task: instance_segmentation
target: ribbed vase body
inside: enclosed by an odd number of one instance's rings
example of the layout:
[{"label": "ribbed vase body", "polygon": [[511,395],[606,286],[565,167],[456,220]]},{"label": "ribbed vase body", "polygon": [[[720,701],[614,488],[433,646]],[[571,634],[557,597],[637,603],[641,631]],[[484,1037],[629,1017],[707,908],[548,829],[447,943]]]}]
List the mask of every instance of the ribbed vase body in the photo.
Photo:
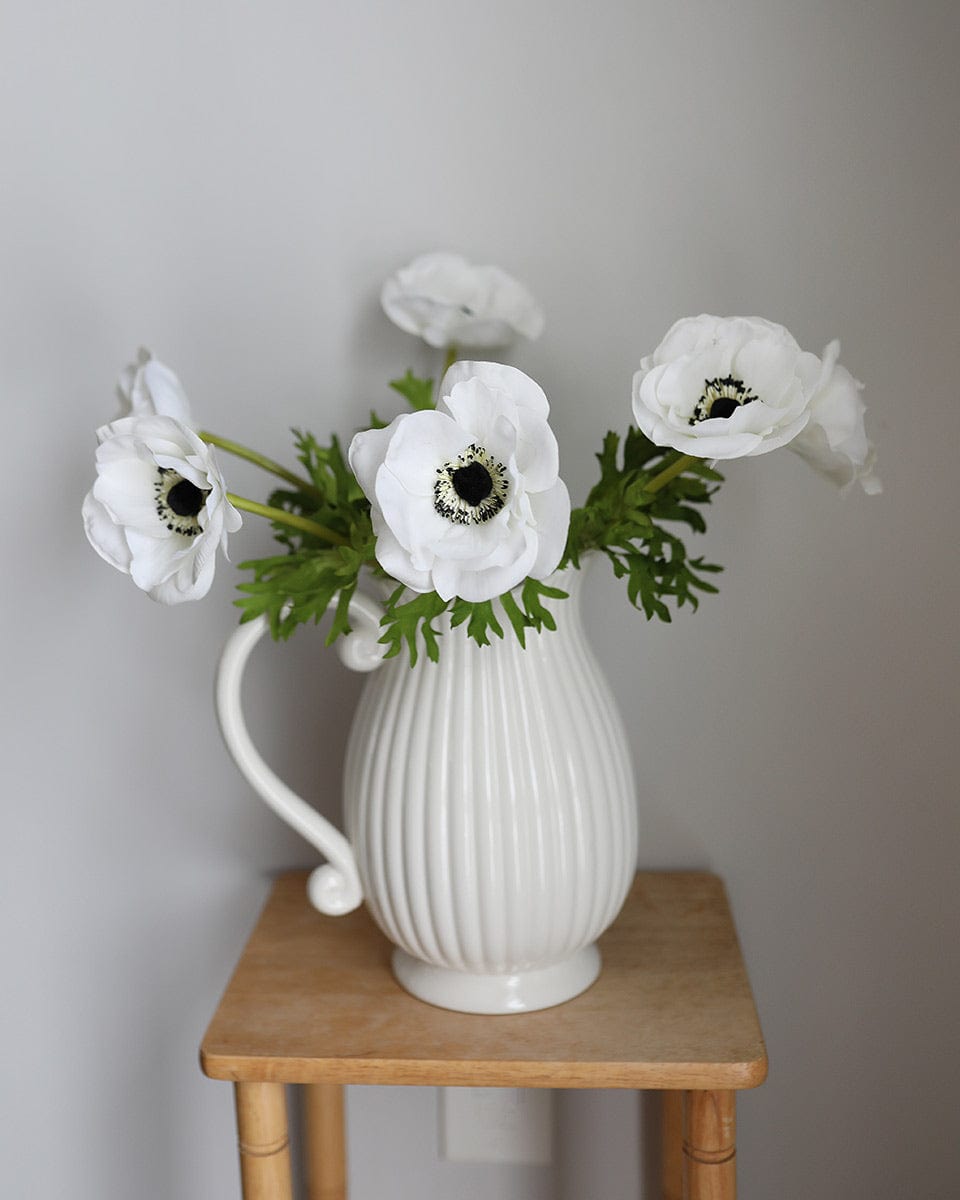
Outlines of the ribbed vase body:
[{"label": "ribbed vase body", "polygon": [[618,913],[633,878],[636,862],[636,803],[632,771],[622,723],[606,683],[583,635],[579,601],[581,573],[570,571],[555,580],[571,597],[550,603],[559,628],[539,634],[528,631],[524,650],[503,617],[505,636],[482,648],[466,635],[466,627],[444,628],[438,664],[421,654],[413,668],[405,656],[392,659],[368,677],[351,733],[345,771],[345,819],[369,910],[388,938],[416,959],[449,970],[497,975],[533,971],[566,959],[594,941]]}]

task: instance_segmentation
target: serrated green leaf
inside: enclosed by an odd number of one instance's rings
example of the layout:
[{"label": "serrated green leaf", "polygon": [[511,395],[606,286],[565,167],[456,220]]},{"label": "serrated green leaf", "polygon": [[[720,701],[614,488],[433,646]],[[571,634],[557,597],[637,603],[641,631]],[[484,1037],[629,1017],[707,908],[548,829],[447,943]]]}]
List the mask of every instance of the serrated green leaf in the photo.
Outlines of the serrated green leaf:
[{"label": "serrated green leaf", "polygon": [[333,621],[326,637],[325,643],[328,647],[333,644],[338,636],[346,636],[352,631],[349,622],[349,605],[356,588],[356,580],[352,584],[343,587],[339,593]]},{"label": "serrated green leaf", "polygon": [[428,657],[432,661],[438,661],[439,653],[438,641],[439,631],[433,628],[432,622],[448,608],[448,602],[444,601],[434,592],[417,594],[404,603],[400,602],[407,590],[401,584],[387,600],[381,622],[383,630],[380,642],[389,647],[384,657],[395,657],[405,642],[408,648],[411,666],[415,665],[418,655],[418,635],[423,641]]},{"label": "serrated green leaf", "polygon": [[389,386],[403,396],[415,411],[434,409],[434,381],[430,379],[420,378],[414,375],[409,368],[402,378],[390,381]]},{"label": "serrated green leaf", "polygon": [[467,620],[467,633],[478,645],[485,646],[490,644],[488,634],[492,633],[499,638],[503,639],[503,630],[495,614],[491,601],[479,602],[467,602],[458,598],[454,604],[451,617],[451,625],[458,625]]},{"label": "serrated green leaf", "polygon": [[506,592],[499,598],[505,613],[513,628],[522,648],[526,648],[526,630],[529,623],[523,612],[517,604],[512,592]]}]

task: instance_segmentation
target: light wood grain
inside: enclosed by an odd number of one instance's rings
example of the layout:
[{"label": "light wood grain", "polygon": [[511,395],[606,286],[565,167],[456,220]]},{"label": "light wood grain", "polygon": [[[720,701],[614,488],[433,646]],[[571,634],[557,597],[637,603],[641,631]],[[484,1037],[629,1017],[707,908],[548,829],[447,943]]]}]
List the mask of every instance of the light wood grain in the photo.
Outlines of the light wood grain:
[{"label": "light wood grain", "polygon": [[683,1200],[734,1200],[736,1192],[735,1132],[735,1093],[731,1091],[689,1091],[683,1097]]},{"label": "light wood grain", "polygon": [[344,1100],[344,1086],[336,1084],[312,1084],[304,1086],[304,1150],[308,1200],[347,1200]]},{"label": "light wood grain", "polygon": [[543,1012],[504,1016],[472,1016],[433,1008],[402,991],[389,969],[391,947],[363,909],[339,918],[323,917],[310,907],[305,892],[306,872],[280,877],[208,1030],[200,1053],[204,1071],[213,1078],[299,1083],[363,1083],[411,1085],[740,1089],[762,1083],[767,1067],[765,1048],[723,886],[715,876],[699,872],[640,873],[620,916],[599,942],[604,964],[599,980],[583,996]]},{"label": "light wood grain", "polygon": [[235,1091],[243,1200],[292,1200],[292,1189],[285,1091],[280,1083],[237,1083]]},{"label": "light wood grain", "polygon": [[662,1091],[661,1096],[661,1178],[662,1200],[683,1200],[682,1145],[683,1111],[683,1093],[679,1091]]}]

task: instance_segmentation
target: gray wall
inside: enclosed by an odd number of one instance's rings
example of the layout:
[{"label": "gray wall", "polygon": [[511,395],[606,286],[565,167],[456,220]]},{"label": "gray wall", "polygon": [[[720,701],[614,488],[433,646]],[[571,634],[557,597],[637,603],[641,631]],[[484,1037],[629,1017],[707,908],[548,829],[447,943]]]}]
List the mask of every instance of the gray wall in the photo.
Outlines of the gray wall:
[{"label": "gray wall", "polygon": [[[177,368],[206,424],[285,458],[289,424],[350,433],[385,396],[389,373],[433,361],[380,316],[375,297],[384,274],[422,250],[445,246],[506,265],[544,300],[548,331],[516,359],[551,396],[565,479],[582,498],[602,432],[627,425],[630,373],[676,316],[703,311],[759,313],[782,321],[812,350],[841,334],[845,364],[867,382],[871,432],[881,446],[884,496],[841,498],[789,453],[732,464],[702,550],[727,565],[721,595],[668,627],[646,626],[611,579],[597,577],[588,601],[597,649],[623,706],[639,766],[642,866],[710,866],[727,879],[771,1052],[770,1082],[741,1101],[741,1178],[745,1197],[935,1197],[960,1190],[950,1049],[957,1009],[956,482],[958,9],[947,2],[737,0],[733,3],[363,2],[352,4],[9,0],[0,9],[0,387],[4,417],[4,803],[3,1162],[19,1196],[81,1200],[227,1200],[237,1189],[229,1088],[200,1077],[195,1047],[275,869],[312,859],[243,786],[217,739],[209,695],[218,648],[232,626],[233,568],[224,565],[206,602],[165,612],[96,560],[80,533],[79,503],[92,478],[93,427],[114,414],[113,377],[142,342]],[[435,1163],[434,1092],[351,1092],[355,1200],[394,1195],[618,1200],[637,1193],[636,1098],[584,1095],[562,1101],[565,1180]],[[343,739],[359,683],[310,634],[258,655],[248,689],[266,753],[335,813]],[[253,519],[234,541],[235,560],[269,547]],[[261,480],[232,468],[237,491],[259,489]]]}]

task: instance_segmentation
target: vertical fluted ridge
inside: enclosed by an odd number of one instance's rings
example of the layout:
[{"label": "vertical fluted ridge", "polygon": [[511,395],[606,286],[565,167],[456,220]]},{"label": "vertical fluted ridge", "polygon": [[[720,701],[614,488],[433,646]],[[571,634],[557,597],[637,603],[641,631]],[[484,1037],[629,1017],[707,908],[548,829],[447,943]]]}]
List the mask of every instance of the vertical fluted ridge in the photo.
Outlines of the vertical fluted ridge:
[{"label": "vertical fluted ridge", "polygon": [[[504,639],[482,649],[467,638],[465,627],[444,628],[439,663],[390,660],[369,678],[351,735],[345,777],[345,805],[368,905],[388,937],[418,958],[454,969],[486,973],[522,971],[563,959],[595,939],[621,906],[635,863],[635,796],[623,728],[610,693],[581,632],[577,595],[555,605],[559,630],[529,635],[525,651],[507,628]],[[561,584],[575,594],[580,582],[575,573]]]}]

